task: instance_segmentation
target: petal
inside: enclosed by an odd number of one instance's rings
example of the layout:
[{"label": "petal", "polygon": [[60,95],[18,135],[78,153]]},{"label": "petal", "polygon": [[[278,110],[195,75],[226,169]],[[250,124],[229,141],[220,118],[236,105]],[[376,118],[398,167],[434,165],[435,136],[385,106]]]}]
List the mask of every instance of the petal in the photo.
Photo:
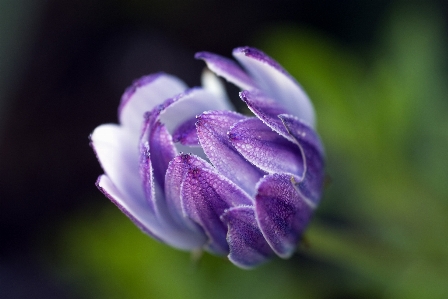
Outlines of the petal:
[{"label": "petal", "polygon": [[282,121],[290,134],[295,138],[302,149],[305,157],[305,177],[298,185],[303,195],[317,203],[320,199],[323,188],[325,174],[324,169],[325,164],[324,159],[324,149],[318,134],[310,127],[295,117],[290,115],[280,115],[279,117]]},{"label": "petal", "polygon": [[227,241],[229,245],[230,252],[228,256],[230,261],[242,268],[248,269],[253,268],[265,262],[272,257],[274,253],[264,238],[258,226],[255,216],[254,208],[251,206],[241,206],[228,209],[220,218],[228,225]]},{"label": "petal", "polygon": [[198,137],[196,129],[196,118],[191,118],[193,119],[189,119],[182,124],[181,124],[174,130],[173,135],[173,141],[175,142],[179,142],[184,145],[191,146],[200,146]]},{"label": "petal", "polygon": [[139,201],[127,199],[115,186],[107,175],[101,175],[98,179],[96,183],[97,188],[108,198],[129,218],[133,221],[135,225],[143,231],[159,241],[163,241],[157,236],[159,225],[155,216],[153,207],[143,201]]},{"label": "petal", "polygon": [[175,157],[177,153],[175,148],[172,142],[171,136],[166,129],[164,125],[159,122],[156,122],[152,131],[150,135],[149,142],[150,148],[152,155],[151,159],[154,170],[155,177],[157,181],[163,190],[165,175],[166,171],[168,167],[168,163]]},{"label": "petal", "polygon": [[119,109],[119,120],[122,125],[129,128],[131,132],[139,133],[144,114],[145,112],[153,110],[153,108],[160,104],[167,99],[172,97],[186,90],[187,86],[182,81],[175,77],[163,73],[159,73],[140,78],[133,83],[133,85],[126,90],[122,97]]},{"label": "petal", "polygon": [[295,115],[302,119],[313,127],[315,122],[315,116],[314,109],[311,102],[306,94],[294,78],[290,75],[274,60],[261,51],[250,47],[236,48],[233,52],[234,57],[238,60],[254,79],[258,87],[269,96],[279,102],[279,104],[287,109],[289,114]]},{"label": "petal", "polygon": [[284,137],[291,141],[296,141],[290,135],[282,122],[277,115],[286,114],[287,111],[276,102],[272,99],[268,97],[264,94],[258,91],[244,91],[240,93],[240,97],[247,105],[252,112],[269,127]]},{"label": "petal", "polygon": [[143,191],[142,182],[139,175],[139,147],[138,135],[130,133],[126,128],[113,124],[108,124],[97,127],[90,136],[92,146],[101,165],[105,173],[114,185],[123,196],[138,201],[145,202],[145,196]]},{"label": "petal", "polygon": [[194,230],[198,230],[198,225],[189,218],[185,216],[181,201],[181,185],[188,171],[192,167],[197,167],[211,170],[213,168],[208,163],[189,154],[180,154],[170,161],[166,174],[165,181],[165,196],[168,208],[174,220],[180,225],[189,227]]},{"label": "petal", "polygon": [[142,147],[147,147],[151,154],[151,166],[154,170],[154,175],[157,182],[163,191],[164,186],[165,174],[168,167],[168,163],[177,155],[177,152],[172,141],[171,136],[164,125],[157,120],[157,111],[153,111],[146,114],[145,117],[144,132],[140,143]]},{"label": "petal", "polygon": [[221,98],[226,98],[228,103],[229,102],[230,102],[227,97],[227,94],[226,89],[224,85],[221,81],[214,73],[207,69],[204,69],[203,73],[202,71],[201,82],[203,88]]},{"label": "petal", "polygon": [[245,90],[252,89],[257,86],[252,79],[233,61],[227,58],[212,53],[206,52],[200,52],[195,54],[195,58],[204,60],[206,63],[208,68],[216,74],[224,78],[228,81]]},{"label": "petal", "polygon": [[143,132],[140,141],[140,161],[139,165],[140,181],[142,185],[146,199],[150,205],[154,207],[154,211],[158,217],[168,223],[174,224],[174,221],[169,213],[166,201],[164,197],[164,187],[165,175],[169,161],[175,157],[176,151],[171,141],[171,137],[164,126],[158,121],[159,109],[155,109],[145,114],[145,121],[143,125]]},{"label": "petal", "polygon": [[227,228],[219,218],[228,208],[241,205],[249,205],[253,203],[247,194],[230,181],[210,168],[199,167],[195,166],[195,160],[200,159],[191,155],[187,162],[190,164],[181,187],[181,191],[182,207],[185,214],[202,227],[209,238],[207,249],[216,254],[227,254],[229,249],[226,240]]},{"label": "petal", "polygon": [[184,250],[191,250],[201,248],[205,240],[203,235],[188,232],[164,225],[154,214],[152,209],[145,200],[138,201],[126,197],[117,189],[108,176],[102,174],[99,178],[96,184],[100,191],[104,194],[127,216],[142,230],[157,240],[168,244],[176,248]]},{"label": "petal", "polygon": [[[158,119],[159,113],[172,102],[168,101],[152,111],[145,114],[144,130],[140,144],[140,173],[144,188],[147,201],[153,206],[158,220],[163,226],[182,234],[192,236],[201,246],[206,242],[206,237],[202,229],[181,214],[177,213],[176,206],[180,206],[180,196],[178,195],[175,203],[171,200],[167,200],[165,194],[165,178],[170,162],[176,156],[176,151],[172,142],[171,137],[165,127]],[[179,187],[182,182],[178,182]]]},{"label": "petal", "polygon": [[[142,136],[141,145],[140,172],[144,186],[145,194],[147,199],[154,207],[155,212],[159,220],[167,225],[187,234],[194,234],[198,239],[200,235],[203,243],[206,241],[206,236],[201,228],[183,215],[181,208],[180,197],[180,186],[186,171],[180,174],[180,179],[176,179],[176,171],[173,176],[173,170],[168,171],[170,166],[175,165],[174,161],[177,154],[169,134],[165,127],[158,119],[159,114],[164,108],[169,106],[173,102],[167,101],[164,105],[145,114],[146,121],[144,125],[144,132]],[[205,162],[199,166],[205,167],[209,164]]]},{"label": "petal", "polygon": [[296,175],[302,177],[304,168],[303,163],[302,154],[298,146],[272,130],[257,118],[251,118],[242,120],[235,124],[231,129],[229,133],[229,139],[233,145],[243,157],[261,169],[269,173],[287,173]]},{"label": "petal", "polygon": [[231,110],[232,108],[226,97],[219,97],[217,94],[202,88],[193,88],[173,98],[170,104],[165,107],[160,113],[160,119],[163,124],[165,124],[169,132],[172,133],[180,126],[190,120],[195,119],[196,116],[207,110]]},{"label": "petal", "polygon": [[252,197],[255,193],[255,185],[264,173],[246,161],[233,146],[230,141],[227,134],[231,126],[246,117],[235,112],[225,111],[209,111],[202,114],[198,117],[196,125],[199,139],[202,147],[207,156],[218,171],[220,173],[225,176],[244,190]]},{"label": "petal", "polygon": [[[165,210],[157,207],[157,205],[163,204],[163,195],[160,187],[158,190],[160,192],[156,192],[157,185],[154,181],[154,173],[151,160],[151,154],[149,146],[150,144],[146,143],[141,145],[140,150],[140,167],[139,171],[140,175],[140,183],[142,184],[141,188],[143,188],[145,197],[148,205],[152,207],[154,214],[158,214],[161,219],[159,210]],[[156,199],[159,198],[159,200]]]},{"label": "petal", "polygon": [[284,174],[275,174],[266,176],[260,181],[255,201],[255,210],[259,226],[265,238],[276,254],[283,258],[287,258],[292,255],[300,239],[302,234],[310,220],[315,206],[300,193],[294,186],[292,180],[292,176]]}]

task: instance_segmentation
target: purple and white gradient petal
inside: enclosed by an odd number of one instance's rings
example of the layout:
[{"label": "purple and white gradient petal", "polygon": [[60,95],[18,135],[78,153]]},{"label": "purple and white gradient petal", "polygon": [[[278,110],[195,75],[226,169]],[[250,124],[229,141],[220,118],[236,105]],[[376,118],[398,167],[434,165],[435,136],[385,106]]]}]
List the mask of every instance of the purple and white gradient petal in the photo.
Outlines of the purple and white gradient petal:
[{"label": "purple and white gradient petal", "polygon": [[[203,73],[202,87],[189,88],[178,78],[162,73],[146,76],[137,80],[125,91],[118,109],[119,124],[107,124],[97,127],[90,136],[91,144],[104,172],[97,180],[96,187],[144,232],[159,241],[179,249],[189,251],[201,249],[216,255],[226,255],[233,264],[245,269],[253,268],[277,256],[287,258],[293,254],[321,198],[324,175],[324,148],[315,129],[315,113],[311,101],[298,83],[274,60],[259,50],[247,46],[233,50],[236,61],[208,52],[197,53],[195,57],[205,61],[209,69]],[[240,98],[255,115],[251,117],[237,113],[228,99],[225,89],[217,75],[241,88]]]}]

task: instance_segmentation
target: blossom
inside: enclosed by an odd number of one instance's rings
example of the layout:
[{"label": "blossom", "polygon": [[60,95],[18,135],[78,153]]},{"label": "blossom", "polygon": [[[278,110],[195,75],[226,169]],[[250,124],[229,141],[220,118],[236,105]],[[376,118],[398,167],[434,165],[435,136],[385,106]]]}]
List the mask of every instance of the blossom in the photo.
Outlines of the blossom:
[{"label": "blossom", "polygon": [[[275,256],[287,258],[292,255],[320,200],[324,174],[324,151],[319,137],[315,130],[315,116],[313,107],[308,97],[297,82],[274,60],[256,48],[243,47],[234,49],[233,54],[238,62],[207,52],[196,53],[196,58],[204,60],[211,71],[203,74],[203,87],[189,88],[179,79],[163,72],[139,78],[125,91],[118,109],[119,124],[105,124],[96,128],[91,136],[91,144],[105,173],[98,178],[96,185],[109,199],[141,229],[154,238],[173,247],[184,250],[203,249],[215,255],[227,255],[230,261],[241,268],[252,268]],[[214,74],[221,76],[241,89],[240,97],[255,116],[248,116],[235,112],[220,81]]]}]

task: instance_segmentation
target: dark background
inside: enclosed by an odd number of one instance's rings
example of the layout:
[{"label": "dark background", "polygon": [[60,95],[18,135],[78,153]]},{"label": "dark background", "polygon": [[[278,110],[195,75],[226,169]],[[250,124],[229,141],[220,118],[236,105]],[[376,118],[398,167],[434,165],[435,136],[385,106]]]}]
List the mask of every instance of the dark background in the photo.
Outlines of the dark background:
[{"label": "dark background", "polygon": [[[2,29],[5,37],[3,62],[0,116],[0,293],[5,292],[7,298],[74,298],[70,283],[57,283],[42,269],[36,249],[44,243],[51,247],[52,236],[61,221],[80,210],[87,209],[94,213],[110,203],[99,195],[93,183],[102,171],[89,145],[88,136],[97,125],[108,122],[116,122],[116,110],[121,94],[133,79],[145,74],[161,71],[177,75],[191,85],[198,85],[203,63],[193,58],[195,52],[205,50],[229,56],[233,48],[250,44],[254,36],[272,23],[291,24],[318,31],[357,53],[367,61],[371,58],[369,50],[374,44],[378,30],[391,8],[400,2],[387,0],[369,1],[310,1],[254,1],[191,0],[181,1],[105,1],[101,0],[43,1],[24,1],[4,3],[3,15],[10,14]],[[425,1],[439,9],[446,15],[447,1]]]}]

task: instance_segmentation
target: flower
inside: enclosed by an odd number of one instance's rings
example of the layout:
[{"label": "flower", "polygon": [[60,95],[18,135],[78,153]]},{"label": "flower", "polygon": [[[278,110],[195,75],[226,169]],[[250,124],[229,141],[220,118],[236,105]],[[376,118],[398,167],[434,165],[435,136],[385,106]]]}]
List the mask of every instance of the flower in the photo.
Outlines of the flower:
[{"label": "flower", "polygon": [[227,255],[230,261],[241,268],[252,268],[277,255],[285,259],[292,255],[320,199],[324,174],[324,156],[323,147],[314,127],[315,119],[313,106],[302,88],[276,61],[255,48],[243,47],[234,50],[233,54],[240,65],[229,59],[207,52],[196,53],[196,58],[204,60],[211,71],[242,89],[240,97],[256,117],[245,116],[234,111],[219,80],[210,71],[203,74],[203,87],[190,89],[179,79],[163,73],[154,74],[138,79],[123,94],[118,112],[120,124],[107,124],[97,127],[91,135],[91,144],[105,173],[98,178],[96,185],[107,197],[141,229],[154,238],[173,247],[184,250],[203,249],[217,255]]}]

